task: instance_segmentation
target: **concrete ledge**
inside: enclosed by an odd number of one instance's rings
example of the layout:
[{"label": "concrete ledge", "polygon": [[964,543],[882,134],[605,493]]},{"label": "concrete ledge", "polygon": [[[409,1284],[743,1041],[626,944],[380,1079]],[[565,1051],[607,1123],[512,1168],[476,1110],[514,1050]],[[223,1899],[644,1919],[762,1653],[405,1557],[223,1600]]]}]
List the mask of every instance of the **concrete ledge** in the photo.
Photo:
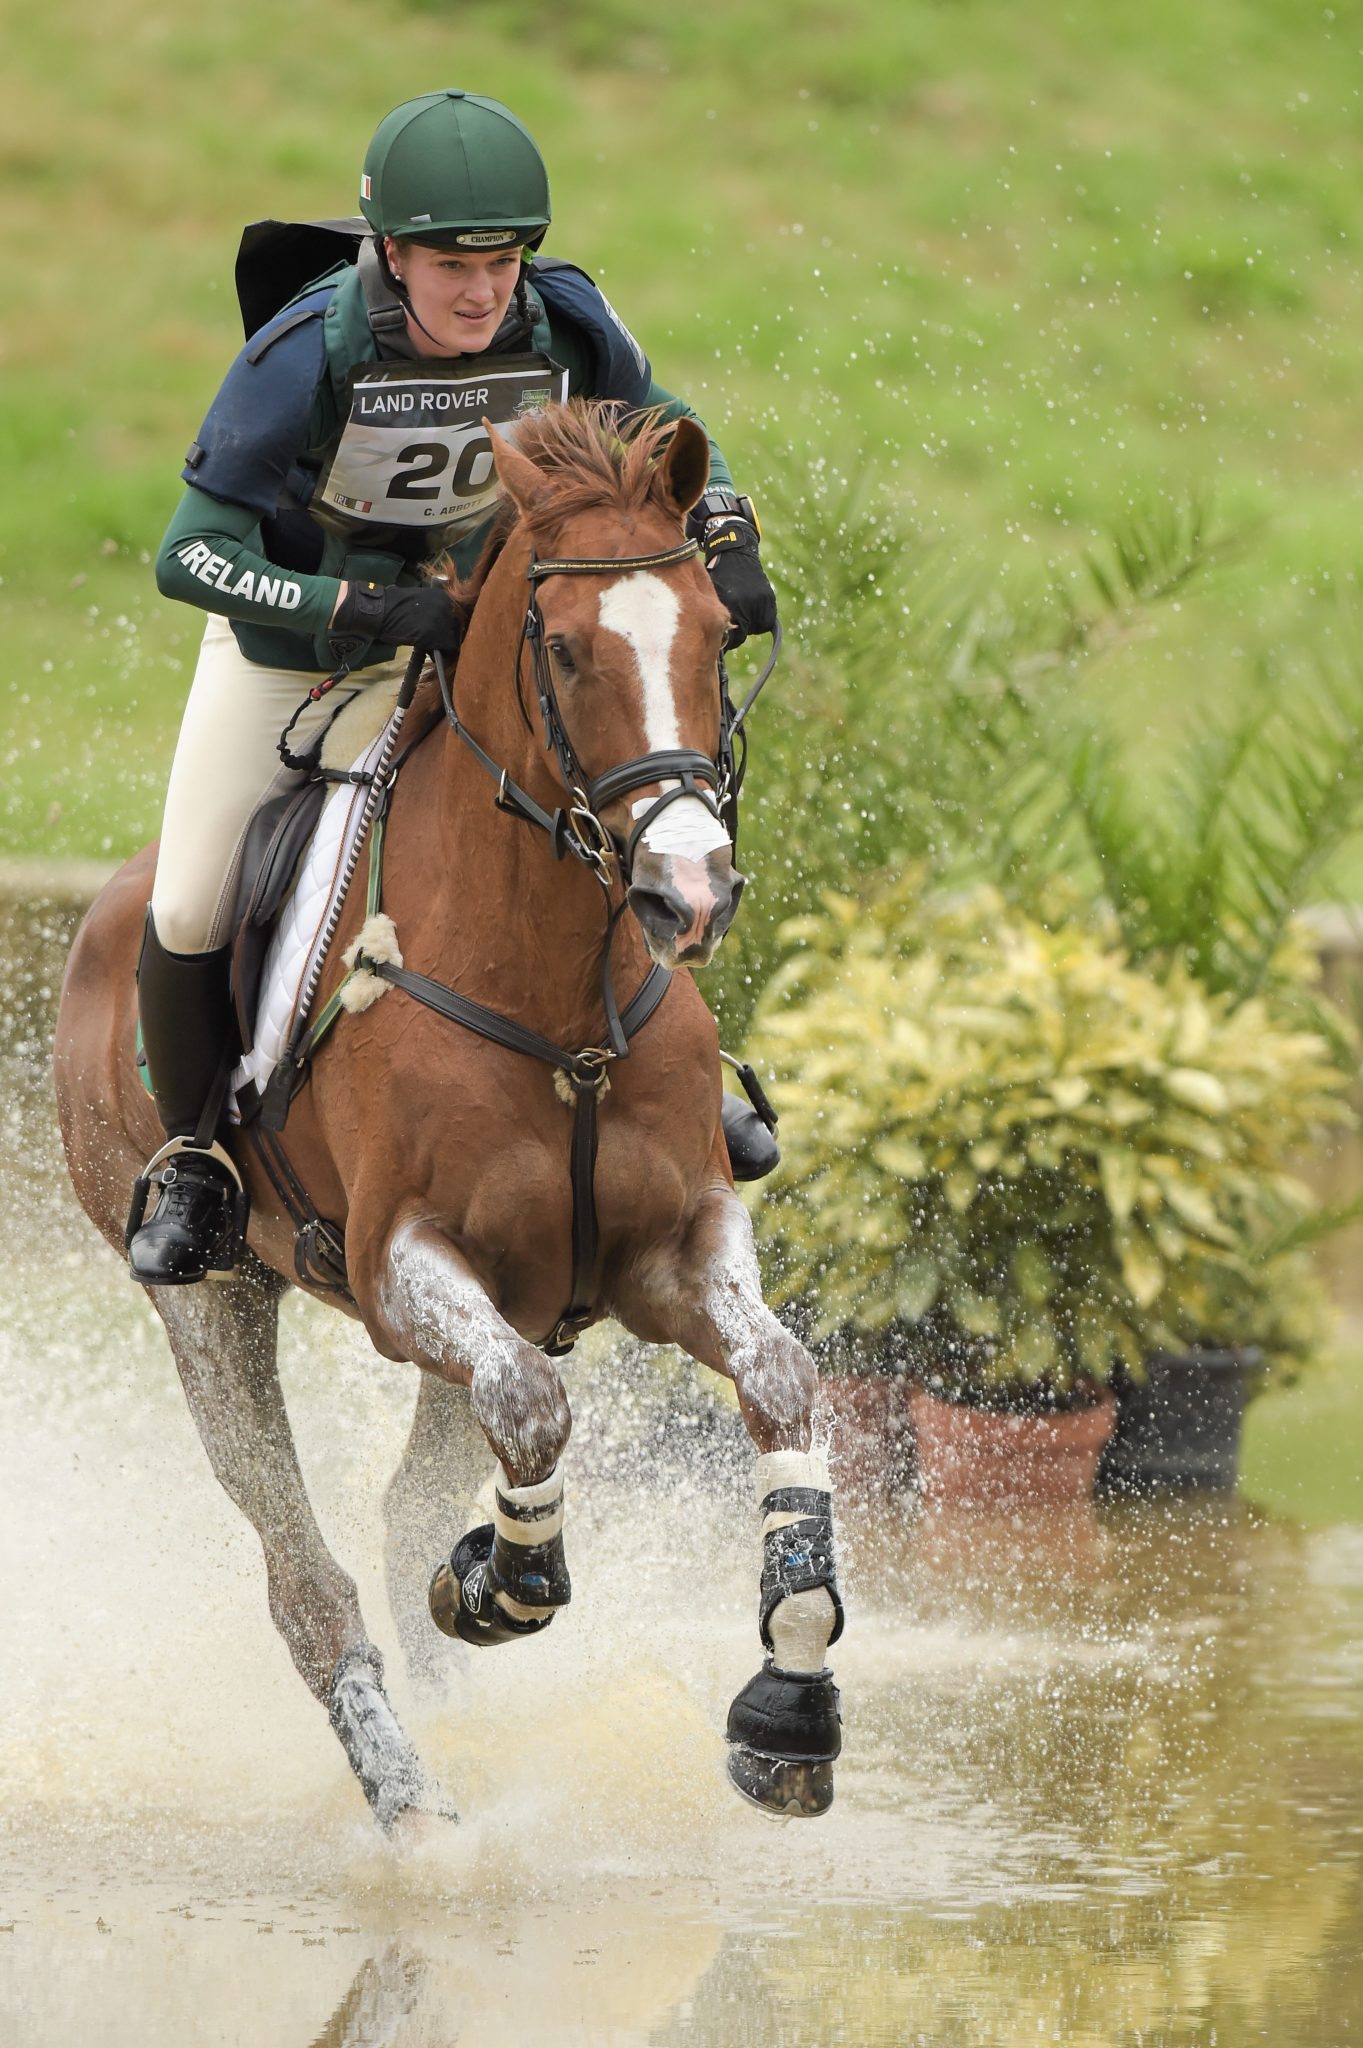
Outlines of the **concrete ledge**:
[{"label": "concrete ledge", "polygon": [[21,900],[55,897],[90,902],[122,863],[89,859],[46,860],[35,859],[0,859],[0,896]]}]

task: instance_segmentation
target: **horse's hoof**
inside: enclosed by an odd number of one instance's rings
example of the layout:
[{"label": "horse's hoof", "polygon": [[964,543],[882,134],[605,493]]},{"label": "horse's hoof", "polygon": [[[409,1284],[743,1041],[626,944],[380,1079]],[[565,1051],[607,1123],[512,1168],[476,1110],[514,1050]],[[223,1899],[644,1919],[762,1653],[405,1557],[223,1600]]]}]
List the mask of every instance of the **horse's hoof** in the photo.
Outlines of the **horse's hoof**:
[{"label": "horse's hoof", "polygon": [[733,1701],[728,1718],[729,1776],[736,1789],[759,1808],[776,1816],[814,1817],[826,1811],[833,1800],[833,1764],[841,1750],[840,1700],[831,1671],[807,1672],[785,1670],[769,1658]]},{"label": "horse's hoof", "polygon": [[438,1567],[431,1581],[428,1597],[430,1615],[437,1628],[448,1637],[457,1638],[460,1633],[458,1624],[461,1604],[461,1587],[447,1561]]},{"label": "horse's hoof", "polygon": [[796,1761],[761,1755],[740,1743],[729,1749],[727,1768],[730,1781],[742,1796],[761,1811],[775,1818],[815,1817],[827,1811],[834,1798],[833,1762]]},{"label": "horse's hoof", "polygon": [[457,1825],[459,1817],[452,1804],[445,1795],[433,1786],[431,1800],[419,1807],[404,1807],[395,1814],[385,1829],[388,1838],[395,1848],[404,1853],[412,1852],[437,1840],[448,1825]]},{"label": "horse's hoof", "polygon": [[550,1609],[541,1617],[519,1619],[509,1614],[496,1599],[488,1568],[494,1541],[494,1525],[486,1524],[467,1533],[456,1546],[448,1562],[437,1567],[428,1593],[432,1620],[443,1633],[474,1646],[493,1645],[541,1633],[552,1621],[555,1609]]}]

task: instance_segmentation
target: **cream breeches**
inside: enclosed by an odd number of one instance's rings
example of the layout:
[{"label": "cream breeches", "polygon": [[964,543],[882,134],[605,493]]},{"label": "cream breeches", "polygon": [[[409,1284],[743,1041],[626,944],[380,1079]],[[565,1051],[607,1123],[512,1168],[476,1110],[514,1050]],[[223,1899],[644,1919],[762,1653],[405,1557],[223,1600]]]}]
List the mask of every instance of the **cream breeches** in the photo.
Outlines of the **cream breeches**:
[{"label": "cream breeches", "polygon": [[[327,672],[274,669],[245,659],[225,618],[209,615],[170,773],[152,901],[157,934],[164,949],[183,954],[206,952],[227,941],[241,844],[251,813],[265,795],[296,785],[300,777],[283,767],[276,750],[281,731],[307,692]],[[291,750],[300,753],[335,709],[370,684],[400,675],[407,664],[401,659],[367,668],[304,712],[290,737]]]}]

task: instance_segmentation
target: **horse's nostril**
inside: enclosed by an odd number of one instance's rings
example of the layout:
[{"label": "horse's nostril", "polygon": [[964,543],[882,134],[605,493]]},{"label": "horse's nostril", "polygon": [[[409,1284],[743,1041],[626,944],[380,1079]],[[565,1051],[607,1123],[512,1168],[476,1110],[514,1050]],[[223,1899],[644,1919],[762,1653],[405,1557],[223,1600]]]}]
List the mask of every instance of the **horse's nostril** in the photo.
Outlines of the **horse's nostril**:
[{"label": "horse's nostril", "polygon": [[628,901],[635,914],[646,929],[659,939],[673,938],[689,927],[694,915],[692,907],[678,891],[665,887],[648,887],[635,884],[628,892]]}]

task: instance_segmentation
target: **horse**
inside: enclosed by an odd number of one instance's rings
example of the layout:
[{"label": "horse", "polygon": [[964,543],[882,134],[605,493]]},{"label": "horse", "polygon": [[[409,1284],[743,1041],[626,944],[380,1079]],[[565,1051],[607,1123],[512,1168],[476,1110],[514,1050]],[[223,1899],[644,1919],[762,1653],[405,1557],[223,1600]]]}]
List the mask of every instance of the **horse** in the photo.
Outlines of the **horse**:
[{"label": "horse", "polygon": [[[345,1290],[295,1266],[294,1226],[254,1147],[226,1139],[251,1199],[248,1241],[236,1270],[187,1286],[149,1288],[214,1474],[261,1539],[271,1615],[304,1682],[326,1711],[379,1825],[397,1833],[455,1811],[396,1720],[352,1580],[326,1547],[304,1488],[275,1367],[277,1309],[286,1287],[299,1284],[359,1320],[380,1355],[421,1369],[412,1432],[385,1499],[387,1579],[405,1651],[433,1626],[483,1648],[532,1638],[569,1602],[562,1472],[572,1413],[554,1357],[588,1323],[609,1315],[646,1343],[678,1346],[733,1383],[755,1455],[764,1547],[758,1617],[765,1659],[729,1711],[728,1774],[739,1793],[773,1813],[812,1816],[830,1804],[841,1713],[825,1651],[841,1630],[827,1461],[811,1441],[817,1370],[804,1347],[764,1305],[747,1212],[735,1192],[721,1125],[722,1077],[716,1026],[689,970],[708,961],[733,916],[742,884],[720,814],[727,730],[721,656],[728,620],[683,525],[708,480],[709,446],[697,423],[646,421],[628,438],[602,409],[572,404],[525,417],[512,438],[487,430],[503,506],[478,568],[456,591],[467,629],[442,711],[428,671],[412,700],[426,728],[388,792],[382,901],[399,953],[363,952],[366,907],[352,890],[323,974],[322,999],[362,970],[379,999],[345,1013],[310,1062],[286,1122],[293,1181],[344,1231]],[[157,857],[149,845],[106,885],[78,930],[65,974],[53,1056],[61,1130],[76,1196],[105,1239],[122,1251],[127,1187],[162,1137],[135,1063],[135,961]],[[429,1486],[470,1436],[497,1460],[494,1523],[466,1533],[413,1588],[413,1543],[433,1540]],[[612,987],[637,995],[617,1011]]]}]

